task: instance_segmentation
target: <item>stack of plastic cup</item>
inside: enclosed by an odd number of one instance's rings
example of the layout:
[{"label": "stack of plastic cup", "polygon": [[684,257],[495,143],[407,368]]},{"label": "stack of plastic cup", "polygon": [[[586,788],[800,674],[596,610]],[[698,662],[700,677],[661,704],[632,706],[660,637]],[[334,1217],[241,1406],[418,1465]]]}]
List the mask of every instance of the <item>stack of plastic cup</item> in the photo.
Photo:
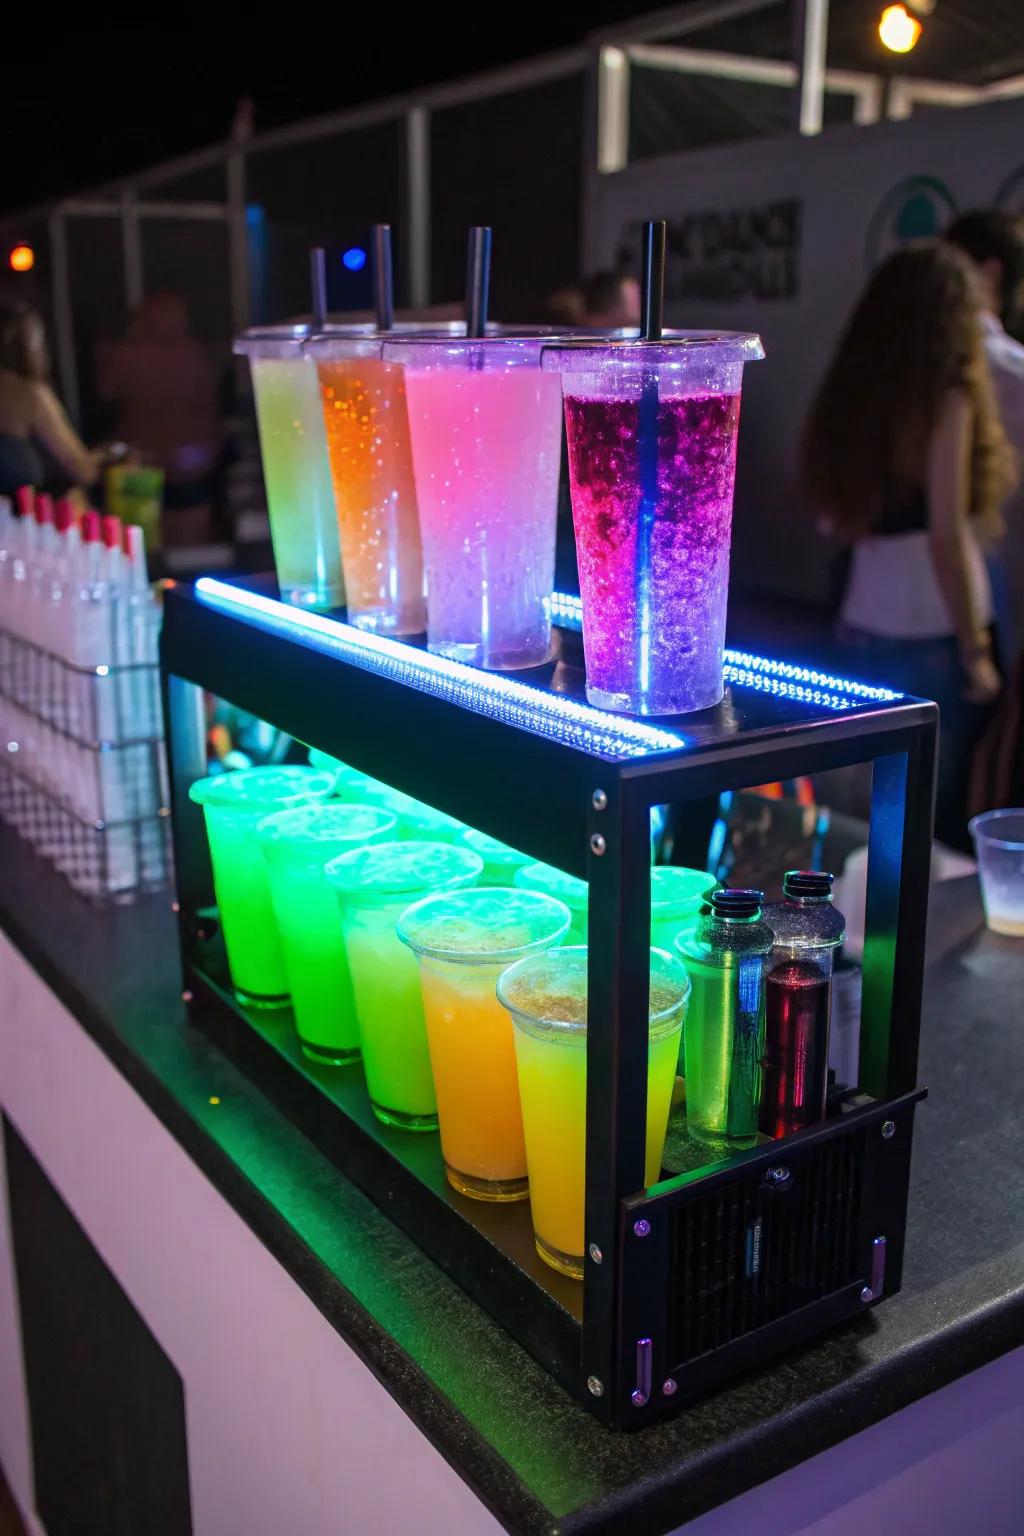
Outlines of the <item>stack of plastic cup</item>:
[{"label": "stack of plastic cup", "polygon": [[570,913],[564,904],[544,895],[507,888],[484,888],[429,897],[406,910],[398,921],[398,935],[418,956],[443,1155],[449,1183],[463,1195],[499,1203],[527,1197],[526,1162],[512,1026],[494,991],[499,975],[512,961],[559,944],[569,928]]},{"label": "stack of plastic cup", "polygon": [[288,984],[272,901],[267,866],[254,832],[258,822],[276,810],[326,799],[334,789],[332,776],[309,767],[289,766],[250,769],[203,779],[190,786],[190,799],[204,808],[219,916],[233,987],[240,1000],[252,1006],[279,1006],[288,999]]},{"label": "stack of plastic cup", "polygon": [[758,337],[739,333],[712,335],[678,333],[659,339],[556,345],[545,352],[544,367],[561,372],[580,583],[587,698],[599,707],[643,715],[679,714],[704,709],[721,701],[736,449],[743,364],[764,355]]},{"label": "stack of plastic cup", "polygon": [[270,887],[298,1037],[305,1055],[321,1063],[337,1066],[359,1055],[359,1039],[338,904],[324,871],[327,861],[360,846],[392,838],[397,819],[390,813],[367,806],[342,804],[334,800],[277,812],[260,821],[255,831],[268,866]]},{"label": "stack of plastic cup", "polygon": [[553,584],[562,417],[557,378],[540,370],[542,337],[459,339],[404,338],[384,344],[384,362],[403,366],[428,594],[427,638],[430,650],[476,666],[499,670],[528,668],[547,662],[551,653],[550,597]]},{"label": "stack of plastic cup", "polygon": [[480,883],[484,885],[506,887],[514,883],[516,871],[533,863],[532,857],[474,828],[464,827],[455,838],[460,845],[468,847],[480,855],[484,862],[484,868]]},{"label": "stack of plastic cup", "polygon": [[338,895],[368,1093],[373,1111],[383,1123],[411,1130],[431,1130],[437,1127],[437,1105],[431,1073],[418,966],[396,933],[396,921],[407,906],[429,894],[474,885],[482,872],[482,860],[469,850],[442,843],[411,841],[381,843],[346,853],[328,863],[325,874]]},{"label": "stack of plastic cup", "polygon": [[563,902],[569,909],[572,915],[572,922],[567,942],[572,946],[586,944],[588,934],[588,915],[589,887],[587,882],[548,864],[538,862],[529,864],[516,871],[513,877],[513,884],[523,889],[538,891],[550,895]]},{"label": "stack of plastic cup", "polygon": [[[496,993],[513,1018],[535,1240],[539,1255],[556,1270],[579,1279],[583,1274],[586,1132],[587,1032],[587,948],[574,946],[528,957],[511,966],[499,979]],[[658,1180],[675,1076],[678,1042],[689,994],[689,980],[681,963],[661,951],[651,950],[645,1176],[646,1186]]]}]

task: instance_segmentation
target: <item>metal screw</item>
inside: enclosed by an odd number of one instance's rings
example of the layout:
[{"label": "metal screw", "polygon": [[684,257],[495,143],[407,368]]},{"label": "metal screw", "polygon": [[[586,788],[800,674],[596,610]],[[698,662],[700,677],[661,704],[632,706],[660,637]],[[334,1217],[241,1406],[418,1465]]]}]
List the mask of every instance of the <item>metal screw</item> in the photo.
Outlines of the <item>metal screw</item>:
[{"label": "metal screw", "polygon": [[873,1300],[873,1290],[868,1286],[864,1286],[860,1294],[861,1302],[866,1304]]},{"label": "metal screw", "polygon": [[193,1000],[193,994],[191,990],[186,990],[181,993],[183,1003],[190,1004]]},{"label": "metal screw", "polygon": [[639,1238],[643,1238],[650,1234],[651,1228],[650,1222],[645,1218],[641,1218],[634,1223],[633,1232]]},{"label": "metal screw", "polygon": [[597,856],[602,856],[606,850],[606,840],[601,834],[595,833],[590,837],[590,846],[593,853]]},{"label": "metal screw", "polygon": [[596,1397],[602,1396],[604,1392],[604,1386],[600,1379],[593,1375],[587,1378],[587,1386],[590,1393]]},{"label": "metal screw", "polygon": [[591,1242],[588,1248],[588,1252],[591,1259],[595,1264],[601,1264],[603,1260],[603,1253],[599,1246],[595,1243]]},{"label": "metal screw", "polygon": [[791,1172],[789,1168],[784,1166],[774,1166],[767,1169],[764,1176],[765,1182],[777,1185],[782,1185],[788,1182],[791,1177]]},{"label": "metal screw", "polygon": [[662,1388],[663,1395],[670,1397],[674,1395],[678,1389],[678,1384],[674,1378],[669,1377],[664,1382]]},{"label": "metal screw", "polygon": [[638,1389],[631,1392],[631,1402],[634,1407],[639,1408],[646,1406],[648,1399],[647,1395]]},{"label": "metal screw", "polygon": [[881,1132],[883,1139],[890,1140],[894,1137],[896,1129],[895,1123],[891,1120],[887,1120],[882,1124]]},{"label": "metal screw", "polygon": [[606,810],[608,803],[608,798],[606,792],[602,789],[598,788],[593,792],[592,799],[593,809],[599,812]]}]

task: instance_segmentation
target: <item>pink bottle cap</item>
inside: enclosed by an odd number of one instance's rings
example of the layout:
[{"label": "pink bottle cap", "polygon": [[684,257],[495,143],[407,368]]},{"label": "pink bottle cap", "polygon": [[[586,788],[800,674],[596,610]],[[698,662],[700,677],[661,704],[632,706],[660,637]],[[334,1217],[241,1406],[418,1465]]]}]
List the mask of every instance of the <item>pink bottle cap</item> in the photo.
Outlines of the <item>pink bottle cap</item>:
[{"label": "pink bottle cap", "polygon": [[56,503],[54,509],[54,524],[58,531],[63,534],[76,523],[76,514],[72,503],[66,498],[61,498]]},{"label": "pink bottle cap", "polygon": [[53,500],[47,493],[40,493],[36,496],[35,505],[35,518],[38,525],[52,524],[54,520]]},{"label": "pink bottle cap", "polygon": [[15,495],[15,504],[17,515],[21,517],[32,517],[34,512],[35,490],[31,485],[24,485],[17,488]]},{"label": "pink bottle cap", "polygon": [[103,542],[108,550],[119,550],[122,542],[122,526],[120,518],[114,515],[105,515],[101,520]]},{"label": "pink bottle cap", "polygon": [[100,542],[101,534],[101,523],[100,514],[94,510],[90,509],[83,514],[81,522],[83,543]]}]

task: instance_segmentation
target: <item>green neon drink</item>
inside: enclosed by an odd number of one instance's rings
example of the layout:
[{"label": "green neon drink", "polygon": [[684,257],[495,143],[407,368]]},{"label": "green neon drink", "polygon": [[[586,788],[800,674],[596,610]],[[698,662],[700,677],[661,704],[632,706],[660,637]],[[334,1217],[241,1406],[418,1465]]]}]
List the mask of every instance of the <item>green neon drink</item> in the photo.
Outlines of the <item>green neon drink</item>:
[{"label": "green neon drink", "polygon": [[566,945],[578,945],[587,943],[589,888],[587,882],[572,876],[554,866],[538,862],[527,865],[516,871],[513,877],[513,884],[520,888],[539,891],[563,901],[572,914],[572,924],[566,939]]},{"label": "green neon drink", "polygon": [[418,964],[396,933],[396,921],[410,904],[433,893],[475,885],[482,870],[482,860],[470,850],[436,842],[407,840],[387,842],[349,852],[331,861],[324,872],[338,894],[368,1092],[375,1115],[384,1123],[414,1130],[429,1130],[437,1127],[437,1106],[430,1064]]},{"label": "green neon drink", "polygon": [[298,1036],[307,1057],[334,1066],[359,1056],[358,1030],[337,900],[324,871],[325,863],[347,851],[394,836],[395,816],[375,808],[330,801],[274,813],[260,822],[255,830],[268,866],[271,893]]},{"label": "green neon drink", "polygon": [[474,828],[465,827],[457,835],[455,841],[461,846],[468,847],[480,855],[484,862],[484,868],[480,883],[485,886],[506,887],[512,885],[517,871],[533,863],[532,857]]},{"label": "green neon drink", "polygon": [[393,813],[398,819],[397,837],[420,841],[453,842],[464,827],[464,823],[401,791],[380,780],[350,767],[342,767],[338,776],[336,794],[346,802],[373,805]]},{"label": "green neon drink", "polygon": [[702,908],[717,885],[716,877],[705,872],[680,866],[655,866],[651,872],[651,945],[672,954],[677,936],[684,931],[691,933],[695,930]]},{"label": "green neon drink", "polygon": [[309,333],[306,326],[282,326],[243,333],[234,350],[249,357],[255,402],[274,559],[282,599],[300,606],[317,609],[336,607],[345,602],[337,517],[330,475],[316,366],[303,352],[302,343]]},{"label": "green neon drink", "polygon": [[512,1024],[495,993],[499,975],[513,961],[559,944],[569,927],[570,913],[563,903],[540,893],[506,888],[483,888],[431,896],[405,910],[398,921],[398,936],[418,956],[432,1072],[437,1098],[440,1135],[448,1182],[465,1196],[497,1203],[525,1199],[527,1194],[526,1161]]},{"label": "green neon drink", "polygon": [[774,933],[761,916],[762,892],[745,890],[715,891],[693,934],[681,933],[675,947],[690,976],[693,990],[685,1028],[687,1130],[700,1139],[750,1145],[756,1140],[762,1087],[762,1069],[765,1041],[765,976]]},{"label": "green neon drink", "polygon": [[278,1006],[288,998],[288,986],[270,891],[267,867],[255,835],[256,824],[276,810],[328,798],[334,785],[331,776],[308,767],[288,766],[251,769],[199,780],[190,789],[190,798],[204,809],[221,928],[234,990],[241,1000],[252,1006]]}]

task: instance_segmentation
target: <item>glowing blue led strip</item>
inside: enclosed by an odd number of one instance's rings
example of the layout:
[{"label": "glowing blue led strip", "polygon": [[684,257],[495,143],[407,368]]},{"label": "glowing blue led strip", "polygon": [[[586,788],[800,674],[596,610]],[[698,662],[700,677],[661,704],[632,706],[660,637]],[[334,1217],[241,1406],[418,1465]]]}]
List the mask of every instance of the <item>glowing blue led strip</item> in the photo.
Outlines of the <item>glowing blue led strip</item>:
[{"label": "glowing blue led strip", "polygon": [[557,696],[502,675],[490,675],[477,669],[356,628],[321,614],[307,611],[207,576],[195,581],[195,595],[206,604],[259,622],[262,626],[294,637],[317,641],[319,648],[337,655],[353,665],[537,734],[606,758],[639,757],[686,747],[686,739],[677,733],[611,714],[575,700]]},{"label": "glowing blue led strip", "polygon": [[[724,673],[727,681],[830,708],[848,708],[859,702],[895,703],[905,696],[891,689],[848,680],[818,670],[759,656],[746,652],[726,649],[724,653]],[[576,594],[552,593],[552,615],[555,622],[566,628],[580,629],[582,621],[582,602]]]}]

